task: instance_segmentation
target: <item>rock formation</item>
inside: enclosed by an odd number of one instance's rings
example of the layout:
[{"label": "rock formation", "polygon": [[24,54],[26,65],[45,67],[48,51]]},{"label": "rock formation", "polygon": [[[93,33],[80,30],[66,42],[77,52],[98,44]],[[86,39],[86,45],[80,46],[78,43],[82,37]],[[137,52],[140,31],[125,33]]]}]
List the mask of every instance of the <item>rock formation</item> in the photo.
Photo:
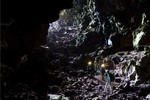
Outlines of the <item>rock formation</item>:
[{"label": "rock formation", "polygon": [[[28,84],[33,89],[37,92],[42,90],[43,92],[38,93],[39,97],[32,99],[33,100],[35,99],[42,100],[47,97],[47,71],[45,67],[45,49],[41,48],[41,45],[45,45],[46,43],[46,39],[48,27],[49,22],[53,22],[59,18],[59,12],[64,9],[67,9],[72,7],[72,0],[60,0],[46,1],[48,0],[40,1],[35,1],[25,0],[21,1],[17,0],[12,1],[6,0],[2,0],[2,5],[1,28],[1,59],[2,57],[1,63],[1,67],[2,73],[1,78],[2,84],[2,99],[14,99],[19,100],[19,98],[20,97],[14,97],[15,93],[17,93],[18,89],[20,89],[20,86],[18,85],[20,82]],[[14,87],[19,88],[10,92],[9,96],[6,95],[9,90],[13,88]],[[22,98],[24,97],[20,98],[20,100],[24,99]]]},{"label": "rock formation", "polygon": [[[2,99],[10,100],[11,99],[22,100],[26,99],[37,100],[47,100],[47,92],[49,93],[64,94],[74,100],[79,99],[91,99],[96,98],[103,99],[107,97],[103,90],[103,84],[98,83],[92,76],[98,73],[96,71],[102,62],[110,66],[110,65],[114,67],[115,76],[118,78],[119,86],[115,86],[115,90],[112,94],[108,96],[108,99],[131,99],[143,99],[148,98],[150,72],[149,68],[150,62],[150,52],[149,48],[150,42],[150,13],[149,0],[75,0],[71,0],[35,1],[35,2],[27,0],[20,1],[16,0],[15,1],[3,0],[2,3],[1,37],[1,61]],[[90,66],[90,70],[86,67]],[[90,65],[87,63],[91,61]]]}]

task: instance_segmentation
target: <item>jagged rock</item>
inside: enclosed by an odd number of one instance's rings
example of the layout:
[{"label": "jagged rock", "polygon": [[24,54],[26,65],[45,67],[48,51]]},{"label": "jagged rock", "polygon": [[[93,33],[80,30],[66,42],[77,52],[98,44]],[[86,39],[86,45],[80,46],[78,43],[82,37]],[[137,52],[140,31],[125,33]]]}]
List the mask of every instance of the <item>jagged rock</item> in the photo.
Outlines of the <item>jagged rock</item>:
[{"label": "jagged rock", "polygon": [[[9,85],[14,84],[20,82],[27,84],[32,87],[36,91],[38,91],[38,95],[42,97],[40,98],[42,99],[38,98],[40,100],[45,100],[46,98],[48,82],[47,79],[46,63],[44,64],[43,58],[45,57],[44,48],[41,48],[41,45],[45,45],[46,43],[46,39],[48,27],[48,23],[57,20],[59,16],[59,11],[66,8],[71,8],[72,6],[72,1],[74,0],[49,1],[40,1],[32,2],[28,0],[18,1],[19,0],[12,1],[6,0],[2,2],[2,19],[1,23],[2,29],[1,28],[3,46],[1,48],[2,56],[2,60],[1,64],[4,64],[13,69],[7,72],[11,74],[3,74],[7,76],[4,80],[1,80]],[[52,5],[57,5],[57,8],[53,7]],[[2,92],[4,92],[9,95],[7,92],[2,90]],[[41,49],[41,51],[40,52],[39,48]],[[9,90],[9,87],[6,88]],[[42,91],[41,94],[39,91]],[[43,99],[42,96],[40,95],[43,95]],[[29,98],[24,98],[27,99]]]},{"label": "jagged rock", "polygon": [[137,73],[142,81],[147,81],[150,77],[150,70],[148,66],[149,66],[150,62],[150,57],[148,56],[146,56],[142,58],[141,61],[141,65],[137,67]]},{"label": "jagged rock", "polygon": [[146,99],[150,99],[150,95],[149,93],[146,97]]},{"label": "jagged rock", "polygon": [[[150,9],[148,6],[149,2],[148,0],[131,0],[133,1],[125,0],[118,1],[114,0],[112,1],[108,0],[102,1],[104,0],[96,0],[96,4],[97,8],[98,11],[105,15],[115,15],[117,18],[118,19],[122,22],[127,25],[129,25],[131,19],[129,18],[136,17],[134,18],[136,23],[139,24],[141,22],[139,18],[143,17],[138,15],[142,15],[141,13],[145,12],[148,14],[145,14],[149,16],[147,17],[150,17],[150,13],[146,10]],[[135,12],[136,9],[139,12]],[[142,8],[144,9],[141,9]]]},{"label": "jagged rock", "polygon": [[149,91],[150,87],[150,86],[146,84],[147,85],[141,84],[138,91],[138,95],[141,96],[145,96],[149,94],[150,90]]},{"label": "jagged rock", "polygon": [[150,56],[150,46],[145,46],[144,51],[146,56]]},{"label": "jagged rock", "polygon": [[149,32],[150,32],[149,29],[149,23],[147,19],[146,21],[146,16],[144,12],[142,15],[142,19],[141,24],[135,31],[134,30],[132,34],[133,36],[133,45],[136,49],[140,49],[140,47],[141,47],[145,48],[143,46],[145,45],[150,45],[149,42],[150,44],[150,41],[147,39],[150,37]]},{"label": "jagged rock", "polygon": [[[17,0],[16,0],[13,2],[7,0],[2,4],[4,5],[2,10],[2,27],[3,25],[2,32],[2,36],[3,40],[7,43],[4,43],[8,45],[7,48],[2,48],[3,55],[2,56],[5,62],[1,62],[4,63],[11,64],[11,66],[16,66],[20,57],[24,55],[25,54],[31,53],[34,50],[42,45],[44,45],[46,44],[46,40],[48,25],[49,21],[56,21],[54,20],[58,19],[59,11],[65,8],[71,8],[72,4],[72,1],[66,1],[68,0],[61,1],[57,2],[59,1],[50,2],[52,1],[35,2],[31,2],[27,0],[25,0],[21,2]],[[7,25],[3,24],[9,22],[10,19],[14,20],[13,23]],[[60,6],[55,9],[54,10],[52,6],[54,4]],[[34,4],[34,8],[33,6]],[[11,8],[11,12],[10,10]]]},{"label": "jagged rock", "polygon": [[[23,1],[25,5],[24,7],[20,1],[16,2],[9,1],[8,5],[4,4],[5,8],[11,9],[11,11],[7,10],[6,13],[13,12],[9,15],[16,21],[11,20],[10,24],[3,27],[2,34],[5,37],[2,42],[2,56],[4,65],[2,65],[3,73],[12,70],[13,74],[7,74],[1,78],[4,80],[10,80],[7,82],[3,82],[3,86],[7,88],[7,83],[11,84],[10,78],[15,82],[20,81],[27,84],[38,91],[38,96],[45,96],[47,85],[57,85],[57,87],[53,87],[54,91],[49,91],[54,93],[61,92],[73,99],[91,99],[97,97],[102,99],[106,99],[103,89],[103,85],[93,79],[93,73],[89,69],[87,72],[81,71],[86,69],[89,61],[93,64],[89,66],[99,66],[99,61],[102,58],[110,59],[114,57],[117,58],[112,61],[107,59],[105,63],[114,67],[115,76],[116,74],[121,78],[120,87],[117,87],[113,96],[108,95],[107,99],[136,99],[138,98],[142,100],[149,92],[147,88],[141,89],[136,87],[132,82],[138,80],[138,77],[145,81],[149,78],[149,70],[147,66],[149,65],[149,50],[145,50],[145,56],[143,53],[144,46],[150,43],[147,39],[149,39],[149,21],[150,17],[149,10],[149,1],[147,0],[108,0],[95,0],[96,2],[92,0],[74,0],[74,9],[66,9],[61,11],[59,20],[53,23],[49,24],[48,47],[44,46],[37,50],[37,47],[45,43],[48,25],[44,23],[49,23],[48,19],[53,19],[50,22],[59,18],[54,14],[50,13],[54,11],[58,12],[61,8],[65,8],[62,6],[65,2],[67,4],[64,0],[60,1],[56,0],[53,4],[48,1],[43,2],[46,6],[48,8],[46,13],[40,11],[46,7],[39,6],[43,4],[37,1],[37,3],[33,9],[33,3],[28,4],[28,1]],[[52,5],[56,3],[60,4],[57,10],[51,9]],[[24,8],[27,4],[30,6],[26,9],[30,11],[25,12]],[[13,97],[18,99],[18,95],[14,93]],[[133,46],[137,47],[139,44],[139,49],[134,50]],[[16,65],[18,73],[13,72],[16,68]],[[44,97],[40,97],[39,100],[43,100]],[[139,40],[139,35],[143,37]],[[44,58],[48,56],[48,61]],[[11,75],[14,77],[16,75],[18,77],[12,78]],[[18,13],[20,9],[23,12]],[[52,15],[50,18],[46,18],[50,15]],[[5,95],[7,99],[10,96]],[[142,92],[146,90],[146,94]],[[147,34],[144,37],[143,33]],[[11,66],[15,67],[9,69]],[[6,77],[10,76],[9,79]],[[50,6],[50,11],[48,10]],[[14,15],[19,14],[21,15]]]},{"label": "jagged rock", "polygon": [[53,86],[49,86],[48,92],[54,94],[55,94],[59,93],[61,90],[58,86],[54,85]]},{"label": "jagged rock", "polygon": [[26,99],[39,100],[40,98],[40,97],[37,92],[35,92],[32,88],[25,84],[19,83],[15,84],[9,85],[9,89],[7,85],[7,87],[3,87],[2,89],[3,93],[2,91],[2,95],[1,99],[8,100],[12,99],[15,100],[21,100]]},{"label": "jagged rock", "polygon": [[71,90],[65,90],[65,96],[69,96],[70,97],[74,95],[75,95],[75,90],[73,89],[69,89]]}]

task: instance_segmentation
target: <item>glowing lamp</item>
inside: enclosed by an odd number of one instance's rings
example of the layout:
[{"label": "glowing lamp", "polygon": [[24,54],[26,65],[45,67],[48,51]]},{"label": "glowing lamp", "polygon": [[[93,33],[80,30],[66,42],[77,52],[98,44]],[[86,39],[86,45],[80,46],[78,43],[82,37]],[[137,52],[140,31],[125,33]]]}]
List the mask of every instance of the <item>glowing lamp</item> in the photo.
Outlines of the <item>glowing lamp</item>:
[{"label": "glowing lamp", "polygon": [[101,67],[105,67],[105,64],[101,64]]},{"label": "glowing lamp", "polygon": [[90,61],[89,60],[88,65],[91,65],[93,63]]}]

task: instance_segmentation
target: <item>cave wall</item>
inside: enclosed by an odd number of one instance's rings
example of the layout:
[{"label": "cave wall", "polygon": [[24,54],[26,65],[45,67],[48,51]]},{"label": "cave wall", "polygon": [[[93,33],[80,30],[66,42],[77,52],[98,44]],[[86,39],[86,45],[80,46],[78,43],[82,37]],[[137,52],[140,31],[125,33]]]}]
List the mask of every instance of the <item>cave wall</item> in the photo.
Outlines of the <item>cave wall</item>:
[{"label": "cave wall", "polygon": [[[5,0],[6,1],[2,1],[2,14],[1,18],[2,36],[2,40],[6,42],[7,46],[13,49],[19,49],[16,51],[23,51],[24,54],[28,52],[32,51],[32,49],[37,47],[46,43],[46,38],[48,27],[49,22],[52,22],[58,19],[59,17],[59,11],[63,9],[66,9],[72,7],[72,1],[68,0],[58,1],[59,0],[49,1],[45,1],[39,2],[41,1],[32,2],[28,0],[19,1],[17,0],[13,1]],[[53,5],[57,6],[57,8],[53,7]]]},{"label": "cave wall", "polygon": [[124,24],[127,25],[129,25],[130,21],[131,23],[131,18],[134,17],[135,19],[135,23],[136,21],[137,25],[139,25],[141,21],[141,16],[143,12],[145,12],[147,16],[148,20],[150,17],[150,12],[149,14],[150,7],[148,6],[150,3],[148,0],[119,0],[121,1],[115,0],[104,0],[106,1],[100,0],[96,0],[97,10],[103,14],[106,15],[112,15],[116,16],[116,18]]},{"label": "cave wall", "polygon": [[[59,17],[59,11],[63,9],[71,8],[72,6],[72,2],[74,1],[66,0],[60,1],[56,0],[52,1],[41,1],[43,2],[37,1],[32,1],[32,2],[28,0],[19,1],[19,0],[12,1],[6,0],[2,0],[2,6],[1,15],[2,13],[1,20],[1,44],[2,64],[6,64],[10,66],[16,67],[20,60],[22,56],[27,55],[30,53],[32,53],[35,49],[40,47],[41,45],[45,45],[46,43],[46,39],[48,28],[49,21],[50,22],[52,22],[58,19]],[[57,8],[54,7],[58,6],[57,7]]]},{"label": "cave wall", "polygon": [[[132,49],[134,48],[134,44],[133,46],[132,43],[134,40],[136,36],[133,36],[139,34],[142,30],[145,34],[142,38],[139,43],[139,45],[144,47],[144,45],[150,45],[149,36],[149,29],[150,9],[149,5],[150,3],[148,0],[119,0],[121,1],[115,0],[104,0],[106,1],[100,0],[96,0],[96,8],[99,13],[110,19],[113,18],[112,22],[113,21],[115,21],[115,23],[118,28],[115,33],[117,33],[117,37],[116,35],[112,36],[113,41],[112,41],[116,47],[117,48],[123,49],[127,48]],[[119,32],[120,35],[121,33],[121,37],[117,38]]]},{"label": "cave wall", "polygon": [[[17,1],[17,0],[12,1],[6,0],[2,2],[2,9],[1,32],[1,49],[2,59],[1,63],[2,71],[5,71],[5,69],[10,69],[6,71],[10,73],[5,76],[2,76],[2,81],[8,83],[8,79],[11,84],[10,79],[16,82],[24,82],[24,81],[34,87],[45,86],[47,85],[46,82],[47,79],[42,80],[43,76],[45,78],[47,77],[46,72],[45,65],[44,56],[45,49],[39,46],[46,44],[46,39],[48,28],[48,23],[58,20],[60,10],[65,9],[72,7],[72,0],[67,0],[41,1],[43,2],[38,1],[32,2],[28,0]],[[119,0],[121,1],[115,0],[95,0],[96,9],[99,13],[112,21],[114,21],[113,25],[121,22],[121,26],[114,26],[118,28],[114,31],[106,29],[108,33],[107,39],[109,35],[112,35],[113,48],[105,50],[102,55],[108,55],[116,52],[120,50],[128,50],[133,49],[132,41],[134,37],[133,34],[137,34],[141,31],[145,31],[146,35],[140,42],[141,46],[150,45],[149,39],[150,35],[149,25],[150,13],[149,0]],[[95,45],[96,45],[100,42],[100,45],[103,45],[99,39],[99,35],[105,35],[100,32],[96,32],[94,24],[90,25],[91,19],[98,18],[92,15],[97,14],[93,8],[94,3],[89,3],[89,5],[84,7],[85,10],[90,12],[82,14],[84,15],[81,21],[86,19],[82,25],[80,33],[85,33],[87,36],[85,43],[82,48],[82,53],[87,53],[92,52],[97,49]],[[143,18],[142,13],[145,13],[146,16],[144,24],[141,23]],[[120,28],[123,27],[123,31],[119,31],[118,29],[122,29]],[[92,26],[94,32],[89,27]],[[41,84],[41,79],[43,82],[43,86]],[[92,37],[96,38],[95,42]],[[93,0],[87,0],[90,2]],[[92,34],[86,34],[90,32]],[[94,42],[90,42],[91,39]],[[80,54],[80,48],[78,52]],[[88,14],[90,15],[90,19],[88,15]],[[86,25],[89,25],[88,28]],[[84,38],[80,38],[81,40]],[[92,45],[91,47],[88,45]],[[24,74],[28,73],[28,75]],[[18,77],[16,76],[21,75]],[[5,88],[5,86],[2,87]],[[102,23],[97,23],[100,24]],[[41,75],[36,75],[39,74]]]},{"label": "cave wall", "polygon": [[[143,49],[150,45],[150,39],[149,41],[150,33],[150,8],[149,6],[150,2],[147,0],[105,0],[96,0],[96,7],[98,12],[103,15],[109,19],[111,19],[112,18],[115,23],[114,26],[117,26],[114,33],[110,35],[113,45],[113,47],[111,48],[106,49],[102,54],[106,56],[122,51],[136,51],[136,53],[139,53],[139,51],[143,51],[145,52],[147,51]],[[143,59],[141,55],[142,61],[135,59],[133,60],[141,63],[138,65],[135,64],[134,66],[136,66],[136,71],[133,73],[135,73],[140,77],[138,78],[144,82],[148,80],[150,76],[149,73],[149,64],[148,66],[149,62],[150,64],[149,55],[144,54]],[[135,79],[135,74],[134,77]]]},{"label": "cave wall", "polygon": [[[47,86],[47,75],[45,59],[45,49],[40,46],[46,44],[46,38],[48,31],[48,27],[49,23],[54,21],[58,19],[60,10],[64,9],[68,9],[72,7],[72,4],[73,0],[49,0],[39,1],[21,0],[23,1],[17,0],[12,1],[8,0],[2,0],[1,3],[2,8],[1,9],[1,24],[0,22],[1,28],[1,42],[0,40],[1,46],[1,68],[2,74],[1,72],[2,90],[2,99],[6,99],[6,95],[10,95],[8,99],[13,99],[16,97],[13,97],[17,92],[20,86],[18,86],[18,83],[22,82],[23,84],[27,84],[37,91],[44,90],[42,91],[44,92],[39,94],[46,96],[43,98],[37,98],[40,100],[45,100],[47,96],[46,92]],[[15,90],[11,89],[14,87],[19,87]],[[11,90],[13,90],[14,91],[9,93],[7,92]]]}]

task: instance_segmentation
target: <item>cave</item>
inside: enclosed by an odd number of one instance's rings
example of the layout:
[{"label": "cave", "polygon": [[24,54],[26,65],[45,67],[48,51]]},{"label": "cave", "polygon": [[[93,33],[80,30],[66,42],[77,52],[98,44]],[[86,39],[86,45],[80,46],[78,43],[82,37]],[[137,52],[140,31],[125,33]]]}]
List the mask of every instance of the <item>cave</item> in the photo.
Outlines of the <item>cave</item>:
[{"label": "cave", "polygon": [[[21,0],[23,1],[15,0],[1,0],[1,19],[0,23],[1,29],[1,38],[0,42],[1,50],[0,76],[1,86],[1,100],[149,100],[150,98],[150,19],[150,4],[149,0],[73,0],[57,0],[37,1]],[[104,72],[100,71],[104,67]]]}]

